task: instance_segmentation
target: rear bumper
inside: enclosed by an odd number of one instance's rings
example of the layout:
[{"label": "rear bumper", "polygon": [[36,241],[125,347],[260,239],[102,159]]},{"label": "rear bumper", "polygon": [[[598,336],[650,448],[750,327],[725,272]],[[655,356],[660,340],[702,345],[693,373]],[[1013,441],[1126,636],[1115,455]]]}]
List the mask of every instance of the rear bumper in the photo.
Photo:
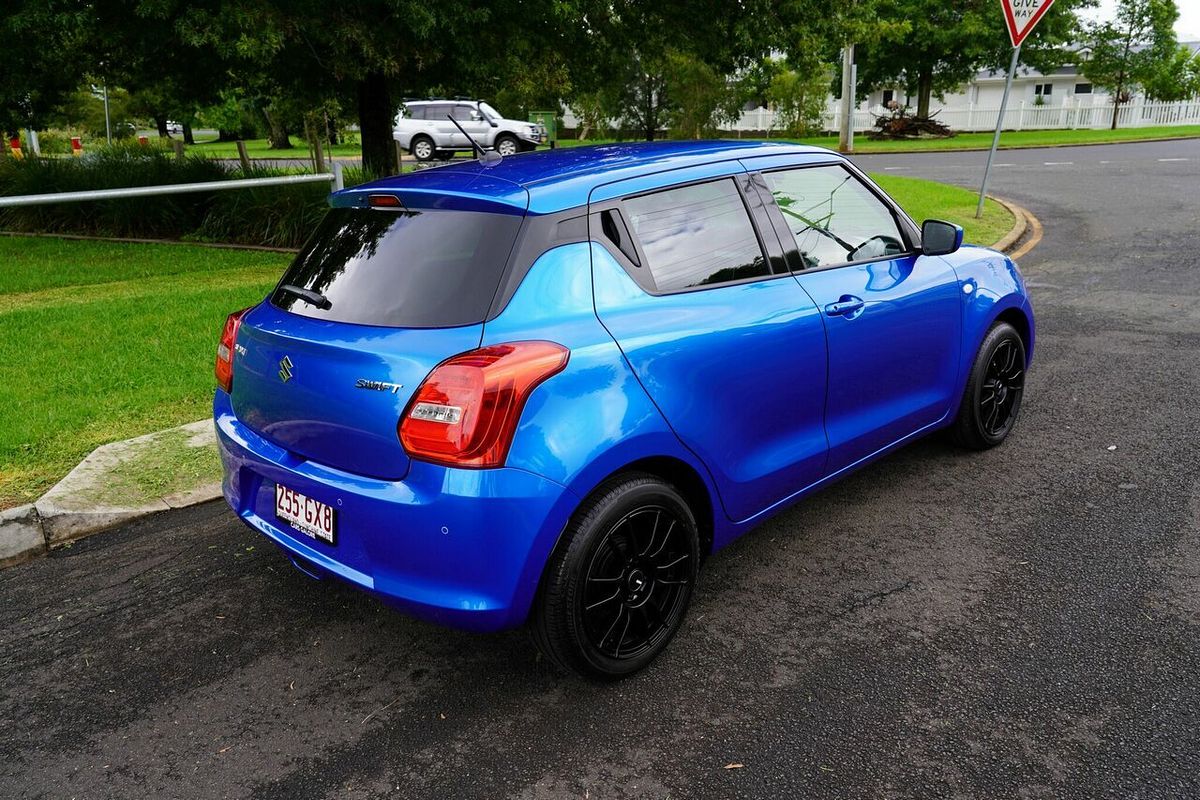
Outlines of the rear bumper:
[{"label": "rear bumper", "polygon": [[[321,577],[332,575],[349,582],[407,613],[436,623],[478,631],[493,631],[521,624],[527,616],[544,565],[577,502],[568,490],[553,481],[516,469],[460,470],[414,461],[405,480],[392,482],[363,477],[305,460],[277,446],[244,425],[234,416],[228,395],[218,389],[213,403],[218,445],[224,469],[223,490],[226,501],[245,523],[274,541],[305,572]],[[274,486],[277,482],[337,509],[337,543],[333,547],[306,535],[274,517]]]}]

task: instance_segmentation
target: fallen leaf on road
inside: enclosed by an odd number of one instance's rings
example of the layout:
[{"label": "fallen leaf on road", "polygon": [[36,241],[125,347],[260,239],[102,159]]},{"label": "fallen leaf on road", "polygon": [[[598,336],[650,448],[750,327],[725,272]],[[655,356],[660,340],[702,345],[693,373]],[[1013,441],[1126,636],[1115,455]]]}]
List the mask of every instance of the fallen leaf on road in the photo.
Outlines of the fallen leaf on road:
[{"label": "fallen leaf on road", "polygon": [[744,768],[744,764],[738,763],[729,763],[724,766],[724,769],[728,770]]},{"label": "fallen leaf on road", "polygon": [[1107,447],[1108,452],[1109,451],[1114,451],[1118,450],[1116,445],[1111,445]]}]

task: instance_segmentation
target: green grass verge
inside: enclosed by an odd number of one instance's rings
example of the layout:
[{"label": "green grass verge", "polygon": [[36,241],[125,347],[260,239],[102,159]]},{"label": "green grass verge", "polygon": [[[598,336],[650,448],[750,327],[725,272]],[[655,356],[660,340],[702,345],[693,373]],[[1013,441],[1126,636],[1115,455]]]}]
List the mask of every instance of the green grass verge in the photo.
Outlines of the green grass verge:
[{"label": "green grass verge", "polygon": [[[1072,130],[1002,131],[999,148],[1036,147],[1130,142],[1179,137],[1200,137],[1200,125],[1187,126],[1161,126],[1131,129],[1105,130]],[[913,141],[871,141],[861,134],[856,135],[854,149],[856,153],[902,152],[921,151],[946,151],[990,148],[993,136],[992,132],[959,133],[950,139],[928,139]],[[804,143],[835,149],[838,143],[837,137],[804,138]]]},{"label": "green grass verge", "polygon": [[[1002,131],[1000,148],[1053,146],[1142,141],[1167,138],[1200,137],[1200,125],[1184,126],[1164,126],[1111,130],[1068,130]],[[993,132],[974,133],[962,133],[947,139],[926,139],[914,141],[871,141],[862,134],[855,134],[855,154],[922,151],[944,151],[990,148]],[[838,140],[835,135],[800,139],[775,139],[775,141],[794,141],[836,150]],[[557,144],[562,147],[607,143],[615,140],[608,139],[585,140],[563,139]]]},{"label": "green grass verge", "polygon": [[[293,139],[294,148],[281,150],[271,149],[267,139],[253,139],[245,141],[248,156],[253,159],[309,159],[309,152],[307,143],[300,139]],[[235,159],[239,157],[236,142],[223,142],[198,140],[196,144],[186,147],[187,153],[200,154],[213,158],[224,158]],[[356,142],[323,147],[325,156],[350,157],[361,157],[360,143]]]},{"label": "green grass verge", "polygon": [[[1167,138],[1200,137],[1200,125],[1160,126],[1111,130],[1106,129],[1003,131],[1001,137],[1000,148],[1055,146],[1142,141]],[[914,141],[871,141],[862,134],[856,134],[855,153],[970,150],[990,147],[993,134],[989,132],[969,132],[947,139],[926,139]],[[265,139],[246,140],[248,155],[251,159],[309,159],[307,145],[298,139],[292,150],[272,150]],[[196,145],[187,147],[187,152],[217,158],[238,158],[235,142],[198,141]],[[356,158],[361,156],[361,148],[357,142],[326,147],[326,157]],[[838,142],[837,136],[819,136],[800,140],[776,139],[782,141],[795,141],[836,149]],[[564,147],[608,143],[613,139],[595,139],[581,140],[564,138],[559,140],[558,147]]]},{"label": "green grass verge", "polygon": [[137,245],[0,236],[0,422],[0,508],[34,500],[98,445],[202,419],[210,407],[214,345],[226,313],[260,300],[288,262],[288,255],[169,245]]},{"label": "green grass verge", "polygon": [[[0,419],[0,509],[36,499],[97,446],[194,421],[208,415],[213,387],[212,369],[216,340],[226,313],[261,300],[287,263],[289,255],[177,245],[134,244],[0,236]],[[963,224],[969,241],[992,243],[1006,232],[1013,222],[1005,209],[991,202],[982,221],[973,220],[974,194],[968,190],[907,177],[881,175],[875,177],[917,221],[934,216]],[[216,472],[210,456],[176,447],[127,465],[116,480],[119,490],[154,496],[205,482],[202,477]]]},{"label": "green grass verge", "polygon": [[964,229],[964,242],[990,246],[1007,234],[1014,223],[1012,215],[1002,206],[990,199],[985,202],[983,218],[977,220],[974,216],[978,198],[977,192],[959,187],[908,177],[877,173],[870,176],[919,224],[929,218],[941,219],[961,225]]}]

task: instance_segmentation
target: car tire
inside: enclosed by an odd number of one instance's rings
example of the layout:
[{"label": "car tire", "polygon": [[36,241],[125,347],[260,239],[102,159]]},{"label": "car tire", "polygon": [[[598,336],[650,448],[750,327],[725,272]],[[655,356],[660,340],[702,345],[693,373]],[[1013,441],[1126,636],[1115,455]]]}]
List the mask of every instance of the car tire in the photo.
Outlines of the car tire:
[{"label": "car tire", "polygon": [[657,477],[642,473],[628,473],[606,480],[576,510],[546,568],[532,614],[532,638],[546,658],[559,667],[597,680],[615,680],[644,668],[664,650],[683,622],[699,570],[699,534],[694,514],[677,490]]},{"label": "car tire", "polygon": [[427,162],[434,158],[436,150],[434,142],[429,136],[421,135],[414,138],[411,143],[410,152],[418,161]]},{"label": "car tire", "polygon": [[494,148],[499,155],[504,156],[509,156],[514,155],[519,152],[520,147],[518,139],[514,136],[510,134],[501,134],[495,141]]},{"label": "car tire", "polygon": [[454,150],[437,150],[435,154],[435,158],[440,161],[448,161],[452,159],[454,155]]},{"label": "car tire", "polygon": [[997,446],[1008,436],[1017,421],[1023,395],[1026,361],[1025,345],[1017,331],[1008,323],[998,322],[988,331],[973,361],[955,421],[951,429],[952,438],[960,445],[969,449],[982,450]]}]

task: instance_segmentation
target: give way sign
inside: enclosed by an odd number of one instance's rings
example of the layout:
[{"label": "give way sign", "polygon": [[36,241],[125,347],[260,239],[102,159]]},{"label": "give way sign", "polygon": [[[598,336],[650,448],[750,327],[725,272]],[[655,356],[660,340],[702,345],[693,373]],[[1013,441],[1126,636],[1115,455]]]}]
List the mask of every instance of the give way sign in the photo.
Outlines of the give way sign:
[{"label": "give way sign", "polygon": [[1005,21],[1012,44],[1014,48],[1019,46],[1053,4],[1054,0],[1000,0],[1003,9]]}]

